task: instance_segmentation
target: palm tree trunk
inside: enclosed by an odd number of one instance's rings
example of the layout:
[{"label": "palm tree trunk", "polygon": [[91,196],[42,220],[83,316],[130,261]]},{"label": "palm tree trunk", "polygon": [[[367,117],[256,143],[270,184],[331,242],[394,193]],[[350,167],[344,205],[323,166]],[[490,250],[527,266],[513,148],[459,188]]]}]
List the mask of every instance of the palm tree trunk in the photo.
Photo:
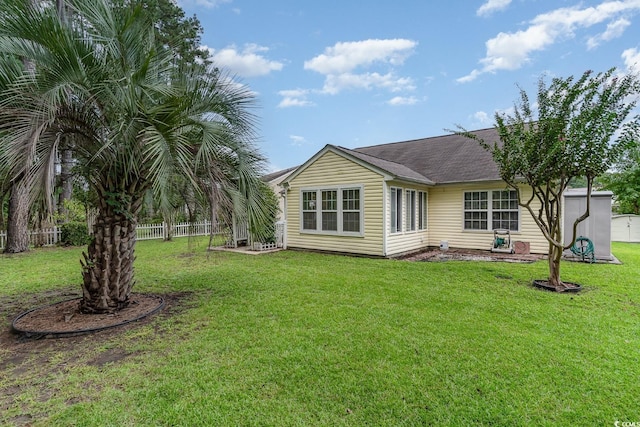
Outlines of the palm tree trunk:
[{"label": "palm tree trunk", "polygon": [[9,198],[7,222],[7,238],[6,245],[4,253],[19,253],[28,251],[29,247],[29,234],[28,229],[29,207],[29,190],[22,179],[12,183],[9,193]]},{"label": "palm tree trunk", "polygon": [[60,184],[61,190],[58,201],[58,213],[65,218],[64,222],[68,222],[68,215],[67,208],[64,201],[71,200],[73,187],[73,182],[71,179],[71,170],[73,163],[73,155],[72,151],[68,149],[64,149],[61,153],[61,160]]},{"label": "palm tree trunk", "polygon": [[82,286],[83,296],[81,303],[81,310],[85,313],[113,313],[127,306],[134,283],[134,270],[133,265],[135,258],[134,254],[136,239],[137,214],[143,201],[142,197],[136,199],[120,213],[115,213],[113,207],[102,202],[93,227],[93,239],[89,245],[87,253],[83,253],[82,270],[83,282]]},{"label": "palm tree trunk", "polygon": [[4,189],[0,187],[0,230],[6,229],[5,228],[5,214],[4,216],[5,208],[5,198],[8,192],[8,190],[7,189],[6,193]]}]

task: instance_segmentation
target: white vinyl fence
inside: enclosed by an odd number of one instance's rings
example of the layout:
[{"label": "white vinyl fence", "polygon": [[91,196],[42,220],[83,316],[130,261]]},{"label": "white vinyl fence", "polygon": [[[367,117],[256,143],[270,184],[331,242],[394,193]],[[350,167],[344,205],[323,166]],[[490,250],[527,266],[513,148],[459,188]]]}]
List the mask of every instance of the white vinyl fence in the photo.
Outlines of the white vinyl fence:
[{"label": "white vinyl fence", "polygon": [[[30,242],[32,246],[52,246],[58,244],[61,240],[61,227],[53,227],[35,231],[30,231]],[[205,221],[192,224],[186,223],[179,223],[175,225],[173,232],[173,237],[178,237],[210,235],[212,227],[210,221]],[[165,222],[160,224],[138,224],[136,230],[137,240],[165,239],[168,235],[169,227]],[[214,234],[219,235],[229,234],[229,232],[224,225],[216,223],[213,227]],[[6,231],[2,230],[0,233],[0,250],[3,250],[6,244]]]},{"label": "white vinyl fence", "polygon": [[193,236],[210,235],[213,227],[213,235],[222,235],[229,234],[229,230],[224,224],[216,223],[212,225],[210,221],[204,221],[191,224],[187,222],[176,223],[171,231],[170,225],[164,222],[159,224],[138,224],[136,230],[137,240],[165,239],[171,234],[172,237],[184,237]]},{"label": "white vinyl fence", "polygon": [[[231,230],[223,224],[217,223],[212,225],[210,221],[203,221],[191,224],[186,222],[175,224],[172,235],[174,237],[183,237],[209,235],[213,232],[214,235],[231,236]],[[137,240],[165,239],[170,234],[169,225],[164,222],[160,224],[138,224],[136,230]],[[30,231],[31,246],[52,246],[61,241],[61,227],[54,227],[35,231]],[[278,222],[276,225],[276,243],[277,247],[284,247],[284,222]],[[237,227],[235,241],[248,239],[248,232],[246,224]],[[4,249],[6,242],[6,231],[0,231],[0,250]]]},{"label": "white vinyl fence", "polygon": [[[58,227],[53,227],[35,231],[29,231],[30,239],[30,244],[35,247],[42,246],[52,246],[57,244],[61,239],[61,229]],[[0,229],[0,250],[4,250],[6,243],[6,231]]]}]

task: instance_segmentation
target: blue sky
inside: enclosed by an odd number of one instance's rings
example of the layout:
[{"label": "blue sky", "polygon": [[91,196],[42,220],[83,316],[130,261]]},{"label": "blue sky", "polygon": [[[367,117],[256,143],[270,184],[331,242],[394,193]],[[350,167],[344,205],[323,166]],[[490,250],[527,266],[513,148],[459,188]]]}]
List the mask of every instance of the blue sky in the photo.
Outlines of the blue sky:
[{"label": "blue sky", "polygon": [[503,0],[453,1],[449,0],[411,1],[404,0],[367,2],[347,0],[304,1],[296,0],[177,0],[188,16],[196,14],[204,29],[202,44],[210,51],[216,65],[229,71],[256,93],[259,138],[258,145],[268,159],[271,171],[302,164],[328,143],[351,148],[442,135],[459,124],[468,129],[493,127],[495,112],[509,110],[518,98],[518,85],[534,98],[539,76],[580,76],[585,70],[604,71],[613,66],[626,73],[640,61],[640,0]]}]

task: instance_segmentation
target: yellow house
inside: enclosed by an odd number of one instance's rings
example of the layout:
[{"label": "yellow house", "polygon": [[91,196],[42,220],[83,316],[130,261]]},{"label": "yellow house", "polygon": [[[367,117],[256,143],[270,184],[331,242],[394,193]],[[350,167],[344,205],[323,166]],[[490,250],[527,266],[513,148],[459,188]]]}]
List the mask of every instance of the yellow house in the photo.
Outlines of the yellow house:
[{"label": "yellow house", "polygon": [[[459,135],[447,135],[429,138],[351,149],[333,145],[326,146],[288,176],[282,184],[286,199],[287,247],[373,256],[393,257],[431,247],[442,247],[490,250],[494,239],[493,229],[508,229],[518,249],[535,253],[548,253],[548,243],[529,214],[518,206],[515,191],[509,189],[501,179],[491,155],[474,141]],[[495,128],[473,132],[486,141],[498,140]]]}]

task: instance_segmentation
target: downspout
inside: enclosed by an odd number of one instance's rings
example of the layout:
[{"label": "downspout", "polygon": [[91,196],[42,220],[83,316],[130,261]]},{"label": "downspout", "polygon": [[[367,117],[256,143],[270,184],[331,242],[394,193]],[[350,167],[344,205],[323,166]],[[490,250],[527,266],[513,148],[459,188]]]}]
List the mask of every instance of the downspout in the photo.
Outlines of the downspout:
[{"label": "downspout", "polygon": [[388,234],[387,223],[388,225],[387,216],[387,189],[388,187],[386,179],[382,181],[383,189],[383,222],[382,226],[383,232],[383,239],[382,244],[383,256],[387,258],[387,242]]},{"label": "downspout", "polygon": [[287,249],[288,224],[288,197],[287,197],[289,190],[289,184],[285,182],[279,185],[284,189],[280,193],[284,200],[284,213],[283,211],[284,219],[283,242],[283,249]]}]

